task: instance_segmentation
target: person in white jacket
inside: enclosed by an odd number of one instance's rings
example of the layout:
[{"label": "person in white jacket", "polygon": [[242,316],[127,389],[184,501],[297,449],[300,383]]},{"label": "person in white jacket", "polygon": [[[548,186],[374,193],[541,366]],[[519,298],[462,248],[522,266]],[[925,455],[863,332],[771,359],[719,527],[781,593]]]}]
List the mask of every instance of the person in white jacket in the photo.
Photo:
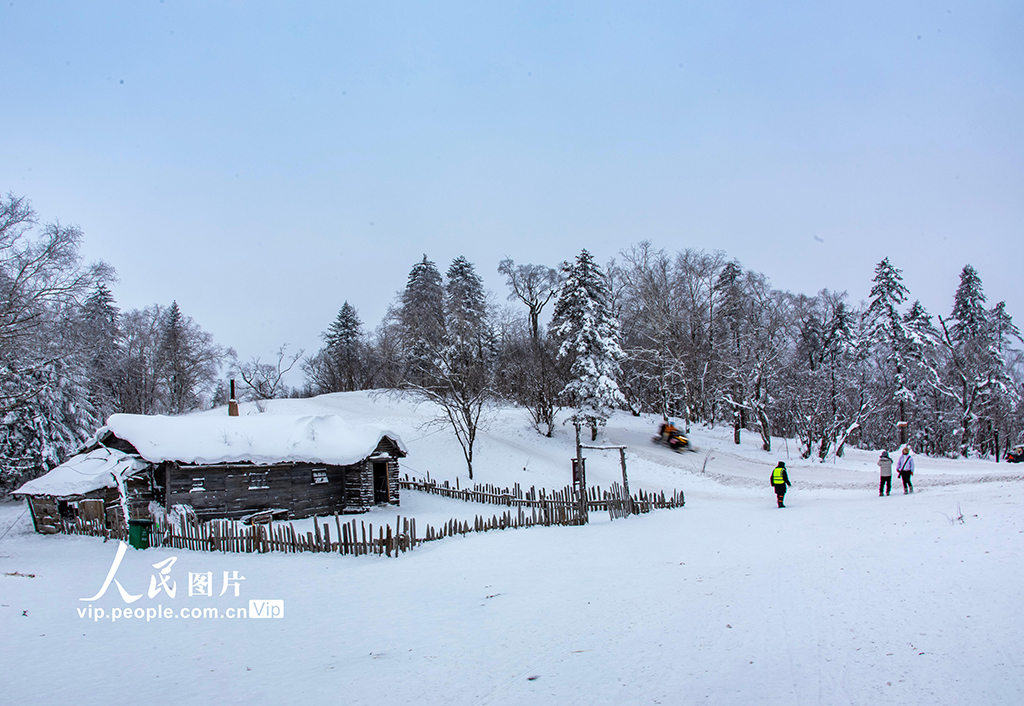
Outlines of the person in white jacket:
[{"label": "person in white jacket", "polygon": [[910,452],[909,446],[904,446],[902,453],[896,464],[896,468],[901,480],[902,480],[905,494],[913,492],[913,487],[911,479],[914,471],[914,460]]},{"label": "person in white jacket", "polygon": [[893,462],[886,450],[883,450],[877,463],[880,468],[880,475],[879,496],[889,495],[891,488]]}]

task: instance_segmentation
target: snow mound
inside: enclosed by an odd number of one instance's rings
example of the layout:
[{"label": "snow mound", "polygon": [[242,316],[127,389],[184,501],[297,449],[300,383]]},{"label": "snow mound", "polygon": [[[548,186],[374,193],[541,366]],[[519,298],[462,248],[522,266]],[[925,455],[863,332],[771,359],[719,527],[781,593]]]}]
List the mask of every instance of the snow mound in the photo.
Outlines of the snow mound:
[{"label": "snow mound", "polygon": [[374,424],[354,425],[335,415],[257,415],[234,417],[201,415],[176,417],[116,414],[108,418],[106,426],[97,433],[97,438],[103,440],[105,429],[134,446],[142,457],[151,462],[173,461],[191,464],[207,464],[245,462],[264,464],[292,461],[345,465],[356,463],[371,454],[386,435],[405,453],[406,449],[399,436],[382,426]]}]

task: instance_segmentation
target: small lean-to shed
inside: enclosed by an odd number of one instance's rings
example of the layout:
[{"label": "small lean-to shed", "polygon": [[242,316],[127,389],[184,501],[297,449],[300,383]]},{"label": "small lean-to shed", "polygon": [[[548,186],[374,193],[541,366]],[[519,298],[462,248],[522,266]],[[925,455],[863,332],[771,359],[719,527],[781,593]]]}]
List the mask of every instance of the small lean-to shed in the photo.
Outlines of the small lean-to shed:
[{"label": "small lean-to shed", "polygon": [[[137,508],[148,507],[151,500],[166,508],[181,505],[191,506],[199,519],[236,519],[267,510],[285,511],[293,518],[327,514],[361,512],[376,504],[399,504],[399,460],[407,454],[399,437],[383,427],[371,424],[353,425],[334,415],[293,416],[266,414],[233,417],[205,414],[176,417],[114,414],[81,454],[68,462],[102,451],[138,462],[123,485],[131,518],[138,515]],[[63,466],[17,490],[28,497],[33,508],[51,505],[53,499],[37,501],[39,489],[31,484],[46,480]],[[108,507],[119,495],[112,475],[110,483],[102,492]]]},{"label": "small lean-to shed", "polygon": [[61,520],[72,520],[77,517],[90,521],[101,519],[106,526],[123,523],[124,513],[130,511],[126,498],[134,496],[136,504],[142,503],[144,512],[148,510],[148,502],[152,497],[146,472],[151,464],[118,450],[100,447],[73,457],[48,473],[21,486],[15,493],[24,496],[28,501],[36,531],[45,534],[52,534],[60,531]]}]

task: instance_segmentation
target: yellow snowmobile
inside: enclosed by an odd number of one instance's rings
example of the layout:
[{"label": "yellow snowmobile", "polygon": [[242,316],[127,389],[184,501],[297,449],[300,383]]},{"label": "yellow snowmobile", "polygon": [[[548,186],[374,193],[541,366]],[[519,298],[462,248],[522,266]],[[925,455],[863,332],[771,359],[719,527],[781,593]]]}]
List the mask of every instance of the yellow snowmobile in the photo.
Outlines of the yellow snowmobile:
[{"label": "yellow snowmobile", "polygon": [[661,425],[658,435],[654,436],[652,440],[656,443],[665,445],[678,452],[682,451],[691,447],[690,441],[670,421]]}]

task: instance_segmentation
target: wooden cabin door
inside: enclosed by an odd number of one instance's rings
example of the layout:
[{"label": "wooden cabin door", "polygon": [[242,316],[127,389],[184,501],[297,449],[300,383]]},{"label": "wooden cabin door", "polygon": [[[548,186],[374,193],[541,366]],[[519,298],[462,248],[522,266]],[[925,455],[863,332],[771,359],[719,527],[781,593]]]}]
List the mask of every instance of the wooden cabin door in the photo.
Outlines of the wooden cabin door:
[{"label": "wooden cabin door", "polygon": [[373,470],[374,498],[374,503],[389,503],[389,489],[387,467],[387,462],[380,462],[376,461],[372,463]]}]

